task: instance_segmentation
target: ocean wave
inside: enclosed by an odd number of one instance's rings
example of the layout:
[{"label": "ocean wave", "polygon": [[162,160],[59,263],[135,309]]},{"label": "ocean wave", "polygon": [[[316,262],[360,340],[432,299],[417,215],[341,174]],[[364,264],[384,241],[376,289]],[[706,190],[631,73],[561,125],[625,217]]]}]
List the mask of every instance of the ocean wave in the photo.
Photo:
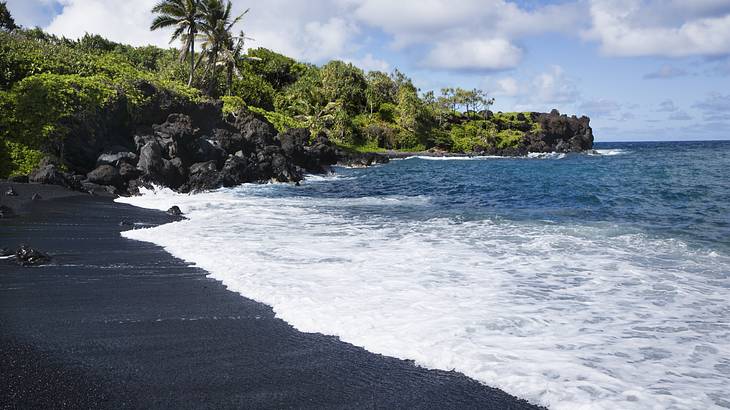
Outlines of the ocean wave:
[{"label": "ocean wave", "polygon": [[435,156],[418,155],[407,157],[401,159],[406,160],[417,159],[431,161],[469,161],[478,160],[493,159],[508,158],[510,157],[498,156],[443,156],[437,157]]},{"label": "ocean wave", "polygon": [[174,255],[203,268],[235,292],[272,306],[277,315],[301,331],[329,334],[373,352],[414,361],[425,367],[459,371],[480,381],[555,409],[594,408],[599,409],[712,408],[714,396],[728,401],[727,374],[706,371],[730,357],[730,342],[724,337],[730,330],[720,302],[730,299],[729,287],[720,278],[730,259],[720,252],[696,252],[680,240],[661,240],[633,232],[623,233],[612,227],[482,220],[461,222],[448,218],[414,221],[371,218],[353,219],[345,208],[360,205],[426,205],[430,198],[397,196],[342,199],[246,196],[246,190],[234,189],[189,196],[165,190],[145,191],[143,196],[119,200],[133,205],[164,210],[178,204],[190,219],[154,228],[123,232],[124,237],[158,244]]},{"label": "ocean wave", "polygon": [[566,158],[566,154],[564,153],[551,152],[549,153],[528,153],[527,158],[534,159],[562,159]]},{"label": "ocean wave", "polygon": [[589,155],[610,156],[625,155],[630,153],[631,151],[623,149],[597,149],[592,151],[595,153],[589,153]]}]

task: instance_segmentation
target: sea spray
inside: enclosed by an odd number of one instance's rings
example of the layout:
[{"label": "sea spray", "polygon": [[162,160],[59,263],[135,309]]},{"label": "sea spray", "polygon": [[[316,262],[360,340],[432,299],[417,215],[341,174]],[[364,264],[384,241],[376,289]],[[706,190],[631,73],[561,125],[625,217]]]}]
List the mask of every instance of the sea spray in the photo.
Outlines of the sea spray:
[{"label": "sea spray", "polygon": [[[190,196],[160,190],[122,201],[162,210],[178,204],[189,220],[152,228],[124,232],[125,237],[159,244],[174,255],[202,267],[234,291],[272,306],[278,316],[302,331],[330,334],[377,353],[412,360],[423,366],[457,371],[532,401],[558,409],[588,408],[625,409],[666,408],[715,408],[727,402],[729,342],[730,258],[724,244],[706,245],[715,234],[663,230],[660,216],[646,206],[642,221],[594,218],[595,210],[632,193],[606,176],[602,182],[614,197],[588,201],[581,192],[565,193],[574,208],[587,207],[578,214],[566,205],[533,218],[521,209],[518,199],[533,193],[511,192],[514,199],[495,200],[508,196],[482,181],[487,176],[514,191],[525,186],[509,187],[502,167],[521,167],[520,162],[481,161],[476,165],[430,164],[416,160],[366,170],[340,170],[346,180],[321,178],[297,187],[282,185],[249,186]],[[538,162],[535,175],[562,172],[567,181],[574,170],[589,167],[602,179],[602,158],[587,157]],[[616,165],[616,177],[631,180],[642,176]],[[486,168],[485,175],[472,174],[467,184],[463,172]],[[627,162],[632,155],[610,156]],[[656,229],[643,229],[648,219]]]}]

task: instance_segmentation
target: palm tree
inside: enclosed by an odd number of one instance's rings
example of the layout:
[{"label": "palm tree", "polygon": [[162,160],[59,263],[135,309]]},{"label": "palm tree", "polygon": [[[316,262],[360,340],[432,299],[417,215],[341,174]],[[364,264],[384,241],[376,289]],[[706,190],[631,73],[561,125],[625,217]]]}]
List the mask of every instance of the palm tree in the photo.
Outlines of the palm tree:
[{"label": "palm tree", "polygon": [[161,0],[151,11],[158,14],[154,20],[150,28],[152,30],[173,27],[175,28],[170,42],[180,39],[183,45],[180,56],[182,62],[189,57],[190,61],[190,73],[188,85],[192,85],[195,68],[196,64],[195,59],[195,42],[199,27],[203,19],[202,7],[199,0]]},{"label": "palm tree", "polygon": [[241,56],[247,37],[242,33],[237,37],[232,35],[232,29],[249,11],[248,9],[232,19],[232,2],[228,0],[225,4],[220,0],[203,0],[204,17],[201,27],[201,33],[202,47],[207,58],[206,76],[212,69],[212,77],[217,78],[219,66],[224,65],[227,70],[227,94],[231,92],[233,74],[240,76],[236,63],[244,57]]}]

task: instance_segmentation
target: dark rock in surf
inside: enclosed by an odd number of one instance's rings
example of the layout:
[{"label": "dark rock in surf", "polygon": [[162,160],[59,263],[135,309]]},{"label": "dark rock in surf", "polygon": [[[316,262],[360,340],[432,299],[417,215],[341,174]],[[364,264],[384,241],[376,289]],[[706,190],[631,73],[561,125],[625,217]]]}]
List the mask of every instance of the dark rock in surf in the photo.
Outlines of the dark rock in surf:
[{"label": "dark rock in surf", "polygon": [[167,214],[171,215],[172,216],[182,216],[183,214],[181,210],[178,206],[173,206],[167,210]]},{"label": "dark rock in surf", "polygon": [[115,186],[107,185],[102,185],[86,181],[82,183],[83,190],[93,196],[115,198],[118,196],[119,190]]},{"label": "dark rock in surf", "polygon": [[356,168],[362,168],[380,164],[385,164],[389,162],[389,158],[387,156],[376,153],[363,153],[347,152],[343,150],[338,151],[339,164],[344,166]]},{"label": "dark rock in surf", "polygon": [[[248,182],[258,182],[258,172],[256,165],[254,164],[246,158],[235,156],[230,156],[219,173],[219,178],[215,185],[226,187],[233,187]],[[212,188],[204,188],[207,189],[214,189]]]},{"label": "dark rock in surf", "polygon": [[40,194],[36,193],[35,192],[31,198],[32,201],[37,201],[42,200],[42,196]]},{"label": "dark rock in surf", "polygon": [[137,179],[142,173],[134,166],[128,163],[124,162],[119,167],[119,172],[120,176],[125,183],[131,180]]},{"label": "dark rock in surf", "polygon": [[35,266],[45,264],[50,262],[51,258],[47,255],[26,245],[21,245],[19,249],[15,253],[16,258],[16,262],[23,266]]},{"label": "dark rock in surf", "polygon": [[18,195],[18,194],[14,189],[11,185],[5,193],[6,196],[17,197]]}]

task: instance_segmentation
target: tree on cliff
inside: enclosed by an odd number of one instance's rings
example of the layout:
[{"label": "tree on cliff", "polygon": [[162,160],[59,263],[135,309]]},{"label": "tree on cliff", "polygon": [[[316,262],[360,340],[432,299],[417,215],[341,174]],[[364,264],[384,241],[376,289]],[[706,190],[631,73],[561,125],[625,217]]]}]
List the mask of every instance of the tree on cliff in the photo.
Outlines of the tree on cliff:
[{"label": "tree on cliff", "polygon": [[18,28],[7,7],[6,2],[2,1],[4,2],[0,2],[0,30],[8,31],[12,31]]},{"label": "tree on cliff", "polygon": [[171,42],[180,39],[183,45],[180,55],[181,61],[185,61],[188,57],[190,61],[190,69],[188,85],[192,85],[195,68],[195,42],[199,27],[204,18],[203,9],[199,0],[161,0],[152,10],[152,12],[158,14],[149,29],[154,30],[165,28],[175,28],[171,38]]},{"label": "tree on cliff", "polygon": [[207,0],[202,3],[202,12],[204,17],[200,25],[202,48],[201,58],[207,57],[206,74],[210,73],[214,83],[218,79],[219,66],[224,66],[227,72],[226,81],[226,93],[230,95],[234,73],[238,75],[237,62],[241,60],[244,43],[246,38],[243,32],[236,38],[232,33],[233,27],[241,21],[244,15],[248,13],[248,9],[236,17],[232,17],[232,2],[228,0],[225,4],[220,0]]}]

